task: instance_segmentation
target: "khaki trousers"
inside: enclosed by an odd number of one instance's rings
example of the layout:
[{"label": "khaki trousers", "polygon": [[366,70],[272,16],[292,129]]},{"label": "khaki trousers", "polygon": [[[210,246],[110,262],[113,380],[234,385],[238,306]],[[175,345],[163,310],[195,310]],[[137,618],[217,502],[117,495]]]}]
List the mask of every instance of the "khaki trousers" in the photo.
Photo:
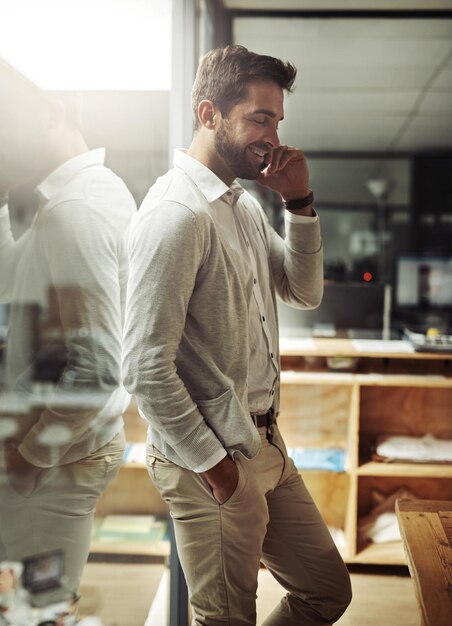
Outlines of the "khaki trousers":
[{"label": "khaki trousers", "polygon": [[74,591],[78,590],[80,579],[89,554],[92,526],[97,500],[119,471],[125,444],[124,434],[122,430],[106,445],[89,456],[76,462],[44,470],[38,477],[37,486],[31,495],[25,497],[15,491],[9,483],[3,467],[0,473],[0,560],[18,561],[30,556],[56,549],[62,549],[64,553],[65,574],[67,586]]},{"label": "khaki trousers", "polygon": [[192,626],[250,626],[256,624],[256,599],[258,570],[262,561],[288,593],[264,622],[265,626],[309,626],[330,625],[339,619],[351,601],[351,587],[348,572],[315,505],[287,451],[276,425],[272,444],[267,440],[265,427],[259,429],[261,436],[261,450],[253,460],[247,460],[241,455],[236,456],[239,478],[236,490],[227,502],[221,505],[216,502],[206,481],[199,475],[173,464],[152,445],[148,446],[147,463],[149,473],[164,499],[168,502],[173,519],[179,556],[186,579],[194,618]]}]

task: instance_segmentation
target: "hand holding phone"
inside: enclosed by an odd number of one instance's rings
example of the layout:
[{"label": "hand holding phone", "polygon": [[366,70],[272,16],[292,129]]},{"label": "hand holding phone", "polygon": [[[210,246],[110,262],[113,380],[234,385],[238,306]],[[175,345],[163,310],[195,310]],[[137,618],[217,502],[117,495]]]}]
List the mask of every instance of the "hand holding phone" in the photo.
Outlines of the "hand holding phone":
[{"label": "hand holding phone", "polygon": [[258,183],[280,193],[285,201],[297,198],[305,198],[309,193],[309,172],[307,162],[303,151],[293,147],[285,145],[281,145],[272,150],[269,162],[263,165],[263,170],[257,179]]}]

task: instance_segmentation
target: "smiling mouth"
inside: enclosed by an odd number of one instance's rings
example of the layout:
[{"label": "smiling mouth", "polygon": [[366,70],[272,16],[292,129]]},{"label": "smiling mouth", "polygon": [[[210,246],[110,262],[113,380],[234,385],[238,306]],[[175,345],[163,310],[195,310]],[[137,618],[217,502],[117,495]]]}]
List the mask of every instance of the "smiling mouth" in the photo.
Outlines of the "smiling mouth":
[{"label": "smiling mouth", "polygon": [[262,158],[267,154],[267,150],[262,150],[262,148],[258,148],[255,146],[251,146],[249,147],[251,151],[251,152],[257,156]]},{"label": "smiling mouth", "polygon": [[268,163],[266,159],[269,153],[268,150],[263,149],[255,146],[249,146],[250,151],[257,161],[258,162],[260,171],[262,171],[267,167]]}]

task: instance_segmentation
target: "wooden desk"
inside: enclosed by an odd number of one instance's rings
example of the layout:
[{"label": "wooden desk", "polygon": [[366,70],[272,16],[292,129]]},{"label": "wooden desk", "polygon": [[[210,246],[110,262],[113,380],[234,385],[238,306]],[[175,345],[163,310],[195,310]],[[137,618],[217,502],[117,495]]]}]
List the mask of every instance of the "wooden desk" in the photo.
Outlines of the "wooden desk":
[{"label": "wooden desk", "polygon": [[[280,352],[282,356],[288,356],[295,355],[335,357],[342,356],[395,359],[403,358],[413,360],[433,361],[450,360],[452,356],[452,350],[446,353],[436,352],[415,352],[408,341],[355,340],[344,338],[288,338],[281,336],[280,341]],[[398,346],[402,349],[397,350]]]},{"label": "wooden desk", "polygon": [[408,500],[401,500],[396,501],[396,511],[410,571],[415,584],[415,588],[424,626],[450,626],[452,622],[452,501]]}]

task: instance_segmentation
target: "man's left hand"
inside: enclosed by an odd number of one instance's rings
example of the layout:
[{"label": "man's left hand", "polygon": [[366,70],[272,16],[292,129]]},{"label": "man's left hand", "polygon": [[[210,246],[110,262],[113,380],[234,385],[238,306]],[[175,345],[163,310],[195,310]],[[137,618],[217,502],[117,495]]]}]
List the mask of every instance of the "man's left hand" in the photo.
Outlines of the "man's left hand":
[{"label": "man's left hand", "polygon": [[309,172],[307,163],[303,151],[293,147],[285,145],[281,145],[272,150],[271,157],[268,167],[261,173],[257,179],[258,183],[280,193],[285,201],[297,198],[304,198],[310,193],[309,184]]},{"label": "man's left hand", "polygon": [[36,481],[43,468],[30,464],[20,453],[15,444],[9,443],[5,446],[7,478],[13,489],[23,496],[29,496],[34,490],[36,486]]}]

